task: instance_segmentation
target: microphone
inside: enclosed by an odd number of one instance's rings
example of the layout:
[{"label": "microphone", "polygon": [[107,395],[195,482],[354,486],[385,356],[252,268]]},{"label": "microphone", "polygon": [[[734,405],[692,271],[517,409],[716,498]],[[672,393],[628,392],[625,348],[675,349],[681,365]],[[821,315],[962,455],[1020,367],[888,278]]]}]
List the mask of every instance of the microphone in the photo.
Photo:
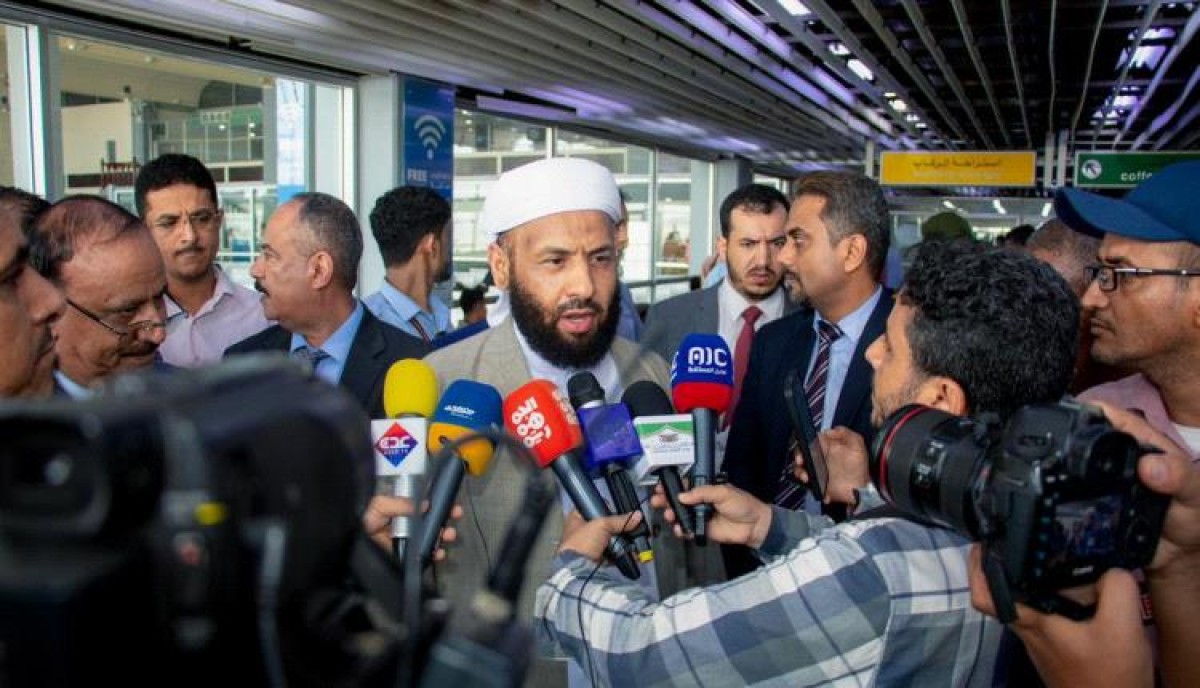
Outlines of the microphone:
[{"label": "microphone", "polygon": [[[449,455],[441,458],[428,489],[427,497],[430,507],[422,522],[418,539],[421,562],[424,567],[431,561],[438,539],[466,473],[477,477],[485,472],[492,458],[494,447],[492,440],[480,437],[459,446]],[[429,427],[428,444],[431,451],[443,452],[446,445],[467,435],[500,426],[502,400],[497,390],[490,385],[470,380],[457,380],[448,387],[440,399]]]},{"label": "microphone", "polygon": [[684,491],[681,475],[693,466],[695,449],[694,426],[690,414],[676,414],[666,393],[656,384],[646,379],[628,386],[621,400],[634,416],[633,424],[644,451],[632,468],[633,477],[643,485],[653,485],[656,481],[661,483],[668,502],[684,535],[691,535],[694,531],[693,511],[679,501],[679,493]]},{"label": "microphone", "polygon": [[[578,419],[568,402],[554,384],[544,379],[535,379],[520,387],[504,400],[503,409],[506,428],[529,448],[542,468],[550,467],[585,520],[591,520],[612,515],[592,482],[580,468],[578,450],[583,438]],[[606,549],[606,555],[627,578],[638,579],[640,574],[632,553],[622,537],[612,536]]]},{"label": "microphone", "polygon": [[[643,452],[632,426],[632,420],[628,408],[622,404],[606,404],[604,391],[592,372],[582,371],[568,379],[568,396],[578,415],[586,443],[585,468],[589,475],[603,477],[613,498],[614,510],[619,514],[628,514],[640,510],[640,500],[626,468],[628,461]],[[640,561],[646,563],[653,560],[653,553],[649,539],[649,530],[644,519],[629,535],[632,539]]]},{"label": "microphone", "polygon": [[[691,413],[695,431],[696,456],[692,474],[693,486],[704,486],[712,483],[715,464],[715,442],[717,418],[726,411],[731,401],[733,382],[730,349],[719,335],[694,333],[686,336],[676,352],[671,370],[672,398],[675,408],[682,413]],[[695,506],[695,542],[703,547],[707,541],[707,522],[712,516],[712,505],[702,503]]]},{"label": "microphone", "polygon": [[[372,420],[371,425],[377,477],[386,486],[390,483],[390,495],[408,498],[416,509],[420,507],[416,500],[420,493],[420,479],[427,470],[427,418],[433,414],[437,399],[437,380],[433,369],[425,362],[415,359],[404,359],[394,362],[386,373],[383,392],[384,410],[392,420]],[[392,535],[396,557],[402,559],[407,540],[411,535],[411,517],[403,516],[392,519]]]}]

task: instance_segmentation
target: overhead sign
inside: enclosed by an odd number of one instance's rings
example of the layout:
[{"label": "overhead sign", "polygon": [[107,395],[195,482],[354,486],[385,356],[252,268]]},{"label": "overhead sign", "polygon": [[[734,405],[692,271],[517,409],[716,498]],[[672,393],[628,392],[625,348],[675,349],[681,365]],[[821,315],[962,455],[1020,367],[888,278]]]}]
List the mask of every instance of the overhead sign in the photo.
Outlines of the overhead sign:
[{"label": "overhead sign", "polygon": [[886,151],[881,154],[880,183],[886,186],[976,186],[999,187],[1033,187],[1036,180],[1036,151],[1006,152],[968,151],[956,152],[904,152]]},{"label": "overhead sign", "polygon": [[1092,188],[1131,188],[1148,178],[1160,169],[1173,163],[1200,159],[1200,152],[1175,151],[1177,152],[1079,152],[1075,153],[1074,182],[1075,187]]},{"label": "overhead sign", "polygon": [[448,200],[452,200],[453,165],[454,87],[410,77],[404,78],[403,120],[405,129],[403,133],[404,147],[402,178],[405,185],[430,187]]}]

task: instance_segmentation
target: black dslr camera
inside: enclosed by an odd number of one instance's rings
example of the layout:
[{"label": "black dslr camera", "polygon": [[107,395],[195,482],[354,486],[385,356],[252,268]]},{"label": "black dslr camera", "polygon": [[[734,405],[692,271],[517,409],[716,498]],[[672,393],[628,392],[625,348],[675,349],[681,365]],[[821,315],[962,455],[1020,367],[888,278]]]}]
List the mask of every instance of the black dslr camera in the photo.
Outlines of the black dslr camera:
[{"label": "black dslr camera", "polygon": [[366,416],[348,394],[311,376],[286,359],[244,357],[211,369],[121,378],[102,396],[85,402],[0,403],[0,686],[51,686],[114,682],[123,685],[212,685],[214,680],[250,685],[312,685],[341,685],[365,654],[349,645],[363,639],[332,623],[357,598],[348,591],[351,557],[363,538],[361,515],[372,489],[373,464]]},{"label": "black dslr camera", "polygon": [[1074,618],[1086,618],[1093,611],[1058,594],[1062,589],[1093,582],[1110,567],[1134,569],[1147,565],[1155,552],[1169,500],[1143,486],[1135,472],[1139,457],[1149,451],[1128,434],[1114,430],[1099,411],[1068,398],[1056,403],[1022,407],[1003,426],[994,416],[971,419],[912,404],[893,413],[876,433],[870,460],[871,479],[889,503],[921,520],[947,527],[983,544],[985,572],[999,618],[1006,623],[1015,619],[1015,601]]}]

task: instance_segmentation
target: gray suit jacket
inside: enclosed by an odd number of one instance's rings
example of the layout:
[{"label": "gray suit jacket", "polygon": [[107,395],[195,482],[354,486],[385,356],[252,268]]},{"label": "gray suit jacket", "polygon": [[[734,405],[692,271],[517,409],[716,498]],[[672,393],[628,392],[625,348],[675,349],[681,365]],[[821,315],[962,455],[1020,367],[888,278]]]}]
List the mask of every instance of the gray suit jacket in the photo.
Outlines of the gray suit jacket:
[{"label": "gray suit jacket", "polygon": [[[467,610],[474,593],[484,585],[489,566],[493,565],[506,531],[524,493],[527,467],[518,464],[509,452],[497,451],[484,476],[466,478],[457,498],[467,513],[456,525],[460,539],[449,547],[449,558],[438,565],[437,575],[443,594],[456,610]],[[532,379],[510,317],[494,327],[428,355],[425,359],[434,369],[442,389],[457,379],[469,379],[492,385],[505,397]],[[560,508],[554,508],[545,522],[529,562],[518,610],[519,618],[531,623],[534,593],[552,571],[550,565],[562,535],[563,520]],[[669,372],[664,360],[619,337],[614,340],[611,350],[624,387],[640,380],[651,380],[669,391]],[[681,543],[664,527],[653,543],[660,592],[664,597],[686,586]],[[526,685],[565,685],[565,663],[541,661],[532,666]]]},{"label": "gray suit jacket", "polygon": [[[718,285],[681,294],[651,306],[647,314],[645,328],[640,341],[643,346],[657,353],[670,364],[684,336],[693,333],[719,334],[719,313]],[[783,316],[793,312],[801,305],[786,298]]]}]

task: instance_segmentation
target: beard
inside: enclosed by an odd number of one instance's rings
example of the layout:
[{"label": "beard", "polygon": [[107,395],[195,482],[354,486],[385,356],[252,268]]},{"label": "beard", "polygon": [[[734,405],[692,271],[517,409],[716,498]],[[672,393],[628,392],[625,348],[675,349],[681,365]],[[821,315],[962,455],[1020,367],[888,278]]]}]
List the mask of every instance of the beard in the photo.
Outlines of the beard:
[{"label": "beard", "polygon": [[593,300],[574,300],[557,305],[552,312],[547,315],[528,291],[524,290],[520,283],[514,280],[510,284],[509,295],[511,314],[514,322],[533,350],[553,365],[562,368],[587,368],[598,363],[609,350],[615,337],[619,322],[620,306],[615,289],[609,300],[610,305],[595,331],[586,339],[569,338],[560,333],[556,326],[558,319],[565,311],[587,309],[599,314],[601,307]]}]

